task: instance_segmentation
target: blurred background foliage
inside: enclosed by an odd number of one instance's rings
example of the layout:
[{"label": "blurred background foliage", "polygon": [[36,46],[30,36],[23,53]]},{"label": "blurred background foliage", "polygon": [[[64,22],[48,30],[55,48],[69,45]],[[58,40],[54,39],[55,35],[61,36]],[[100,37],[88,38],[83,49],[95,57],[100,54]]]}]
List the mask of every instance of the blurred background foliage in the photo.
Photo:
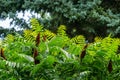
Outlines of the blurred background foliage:
[{"label": "blurred background foliage", "polygon": [[[15,0],[17,1],[11,0],[0,0],[0,18],[2,19],[6,19],[7,17],[12,18],[12,20],[11,24],[13,23],[17,25],[21,28],[27,29],[25,28],[31,28],[29,24],[25,22],[25,20],[21,18],[18,18],[17,16],[19,12],[31,11],[31,13],[33,12],[38,14],[41,16],[38,19],[42,25],[43,25],[48,29],[53,30],[51,31],[56,32],[59,25],[62,24],[67,26],[67,33],[69,36],[70,37],[81,34],[85,36],[90,42],[93,41],[93,40],[95,36],[99,36],[104,37],[111,33],[113,37],[120,37],[119,35],[120,33],[120,1],[118,0],[78,0]],[[32,17],[36,17],[34,15],[34,13]]]}]

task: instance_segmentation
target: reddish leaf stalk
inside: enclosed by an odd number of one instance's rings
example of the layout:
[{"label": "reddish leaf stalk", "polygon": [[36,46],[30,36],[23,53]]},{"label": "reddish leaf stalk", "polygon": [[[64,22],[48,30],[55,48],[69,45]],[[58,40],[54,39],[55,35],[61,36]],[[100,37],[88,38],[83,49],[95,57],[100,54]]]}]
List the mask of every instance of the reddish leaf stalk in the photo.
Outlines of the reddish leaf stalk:
[{"label": "reddish leaf stalk", "polygon": [[38,48],[38,46],[40,42],[40,34],[39,32],[36,38],[36,45]]},{"label": "reddish leaf stalk", "polygon": [[46,35],[43,36],[43,40],[45,43],[46,39]]},{"label": "reddish leaf stalk", "polygon": [[108,65],[108,69],[109,73],[111,73],[113,69],[112,66],[112,62],[111,58]]},{"label": "reddish leaf stalk", "polygon": [[7,60],[4,55],[4,51],[1,47],[0,55],[3,59]]}]

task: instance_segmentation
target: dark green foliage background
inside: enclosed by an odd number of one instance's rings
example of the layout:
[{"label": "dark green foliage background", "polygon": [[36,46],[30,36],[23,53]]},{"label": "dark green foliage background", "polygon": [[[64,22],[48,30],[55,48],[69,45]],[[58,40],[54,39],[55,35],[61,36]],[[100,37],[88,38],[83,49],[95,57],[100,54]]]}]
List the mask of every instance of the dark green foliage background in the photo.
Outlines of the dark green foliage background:
[{"label": "dark green foliage background", "polygon": [[[81,34],[85,35],[89,41],[93,41],[93,39],[96,35],[105,37],[106,36],[110,33],[112,33],[114,37],[119,37],[120,29],[120,12],[119,14],[120,8],[120,1],[118,0],[79,0],[15,0],[17,1],[11,0],[0,0],[0,15],[1,19],[4,19],[8,17],[13,19],[13,23],[14,22],[21,27],[25,28],[29,28],[28,24],[26,23],[24,19],[20,18],[22,19],[17,18],[17,12],[23,11],[21,12],[23,12],[27,10],[34,11],[34,12],[39,14],[40,13],[43,19],[39,19],[42,24],[47,28],[50,29],[55,32],[57,28],[60,24],[63,24],[67,26],[68,30],[67,32],[71,37],[76,35]],[[45,13],[50,13],[51,19],[46,19],[45,17]]]}]

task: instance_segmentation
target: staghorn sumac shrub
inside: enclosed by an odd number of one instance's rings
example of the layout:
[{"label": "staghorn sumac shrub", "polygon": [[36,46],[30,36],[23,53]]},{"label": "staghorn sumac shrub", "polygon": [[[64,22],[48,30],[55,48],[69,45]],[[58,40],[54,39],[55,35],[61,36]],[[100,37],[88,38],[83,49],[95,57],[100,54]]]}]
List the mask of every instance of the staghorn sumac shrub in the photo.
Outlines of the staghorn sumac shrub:
[{"label": "staghorn sumac shrub", "polygon": [[[34,19],[33,18],[31,26],[33,23],[34,28],[27,30],[24,31],[23,35],[17,34],[17,32],[14,36],[12,35],[8,35],[2,42],[0,48],[5,50],[4,51],[4,55],[6,59],[7,57],[7,60],[5,60],[0,58],[1,65],[0,66],[0,79],[4,79],[7,80],[12,79],[19,80],[17,79],[24,80],[28,79],[31,80],[35,80],[33,79],[40,80],[54,80],[52,79],[59,80],[100,80],[111,80],[116,79],[114,80],[119,80],[119,76],[120,72],[119,73],[120,65],[120,57],[118,49],[119,49],[120,43],[120,39],[118,38],[112,38],[109,36],[101,39],[89,44],[85,42],[85,37],[81,35],[76,35],[75,37],[71,38],[65,33],[66,28],[63,27],[66,27],[62,25],[62,27],[58,29],[59,35],[58,33],[54,33],[48,30],[44,29],[38,22],[34,22],[34,21],[38,21]],[[41,27],[43,28],[37,28],[39,29],[38,31],[36,27]],[[0,56],[3,58],[2,55]]]}]

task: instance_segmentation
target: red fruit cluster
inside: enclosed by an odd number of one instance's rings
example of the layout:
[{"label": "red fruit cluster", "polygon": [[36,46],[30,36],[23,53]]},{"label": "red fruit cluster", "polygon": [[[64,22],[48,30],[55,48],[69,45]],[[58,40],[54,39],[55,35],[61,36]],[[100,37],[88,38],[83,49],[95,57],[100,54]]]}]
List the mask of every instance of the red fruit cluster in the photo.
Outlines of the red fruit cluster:
[{"label": "red fruit cluster", "polygon": [[[32,52],[34,60],[34,64],[39,64],[41,62],[37,59],[36,59],[38,55],[38,50],[36,48],[32,48]],[[36,44],[36,47],[38,47],[40,43],[40,31],[36,37],[35,44],[36,42],[35,46]]]},{"label": "red fruit cluster", "polygon": [[86,44],[83,49],[81,53],[80,52],[80,57],[82,63],[82,59],[85,57],[86,53],[86,50],[88,46],[88,44]]},{"label": "red fruit cluster", "polygon": [[34,64],[39,64],[40,62],[40,61],[36,59],[38,55],[38,52],[36,48],[32,48],[32,52],[34,60]]},{"label": "red fruit cluster", "polygon": [[38,46],[40,42],[40,34],[39,32],[36,38],[36,46]]}]

